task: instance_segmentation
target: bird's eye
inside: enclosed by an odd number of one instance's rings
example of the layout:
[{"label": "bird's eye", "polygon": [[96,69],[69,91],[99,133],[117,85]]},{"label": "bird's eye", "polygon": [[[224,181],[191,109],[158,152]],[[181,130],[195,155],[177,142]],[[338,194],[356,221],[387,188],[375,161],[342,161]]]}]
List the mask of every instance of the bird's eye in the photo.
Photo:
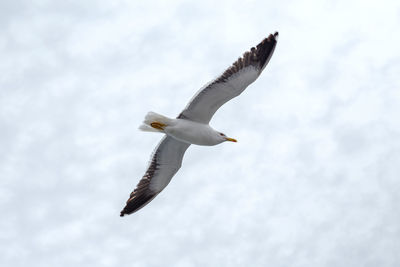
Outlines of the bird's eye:
[{"label": "bird's eye", "polygon": [[226,135],[222,133],[218,133],[221,135],[219,136],[224,136]]}]

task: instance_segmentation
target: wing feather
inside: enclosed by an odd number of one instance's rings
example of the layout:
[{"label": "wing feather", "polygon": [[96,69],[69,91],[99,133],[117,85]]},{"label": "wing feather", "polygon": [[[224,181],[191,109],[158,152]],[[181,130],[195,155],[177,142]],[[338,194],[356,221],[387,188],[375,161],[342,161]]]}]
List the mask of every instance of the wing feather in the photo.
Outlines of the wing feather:
[{"label": "wing feather", "polygon": [[160,142],[154,151],[149,164],[148,169],[128,199],[124,208],[121,212],[120,216],[133,213],[143,207],[158,195],[168,184],[177,171],[180,169],[183,157],[185,152],[190,145],[179,141],[171,137],[165,136]]},{"label": "wing feather", "polygon": [[209,123],[209,122],[216,111],[226,102],[242,93],[246,88],[249,85],[256,80],[269,61],[274,51],[277,42],[278,32],[271,34],[255,47],[246,52],[236,61],[220,76],[198,91],[186,107],[177,118],[183,119],[187,119],[202,123]]}]

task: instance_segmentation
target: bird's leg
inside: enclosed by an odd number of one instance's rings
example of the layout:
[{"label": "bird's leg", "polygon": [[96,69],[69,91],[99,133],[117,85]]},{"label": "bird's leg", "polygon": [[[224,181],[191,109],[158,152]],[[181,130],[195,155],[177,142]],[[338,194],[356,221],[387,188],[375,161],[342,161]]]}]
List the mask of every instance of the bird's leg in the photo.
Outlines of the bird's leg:
[{"label": "bird's leg", "polygon": [[164,130],[164,127],[168,125],[159,122],[155,121],[156,122],[153,122],[149,125],[152,125],[150,126],[156,129],[163,130]]}]

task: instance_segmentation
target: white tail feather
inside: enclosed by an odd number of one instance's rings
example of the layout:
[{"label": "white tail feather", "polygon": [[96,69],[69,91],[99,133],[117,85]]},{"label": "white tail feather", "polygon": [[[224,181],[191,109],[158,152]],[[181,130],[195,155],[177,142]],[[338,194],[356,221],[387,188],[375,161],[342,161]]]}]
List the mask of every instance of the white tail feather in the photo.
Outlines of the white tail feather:
[{"label": "white tail feather", "polygon": [[142,125],[140,125],[139,129],[143,131],[152,132],[163,132],[163,130],[151,127],[151,123],[156,122],[158,122],[166,125],[170,125],[172,121],[173,120],[169,118],[160,114],[153,112],[148,112],[146,115]]}]

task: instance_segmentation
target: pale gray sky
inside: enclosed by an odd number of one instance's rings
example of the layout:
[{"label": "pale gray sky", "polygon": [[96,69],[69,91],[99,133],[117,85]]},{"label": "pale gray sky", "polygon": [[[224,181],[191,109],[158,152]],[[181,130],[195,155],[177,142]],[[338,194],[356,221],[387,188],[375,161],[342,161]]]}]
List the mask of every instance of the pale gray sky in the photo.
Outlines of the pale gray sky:
[{"label": "pale gray sky", "polygon": [[[0,266],[28,266],[136,266],[272,266],[293,267],[347,266],[396,267],[400,265],[400,49],[400,5],[398,1],[190,1],[4,1],[0,3],[0,175]],[[161,136],[136,130],[146,113],[151,110],[173,117],[177,115],[199,88],[218,75],[245,51],[276,30],[281,33],[274,56],[261,77],[240,96],[221,108],[212,121],[212,126],[239,140],[237,144],[227,143],[214,147],[189,147],[183,166],[167,188],[152,202],[138,213],[122,218],[118,216],[130,192],[144,173],[151,152]]]}]

